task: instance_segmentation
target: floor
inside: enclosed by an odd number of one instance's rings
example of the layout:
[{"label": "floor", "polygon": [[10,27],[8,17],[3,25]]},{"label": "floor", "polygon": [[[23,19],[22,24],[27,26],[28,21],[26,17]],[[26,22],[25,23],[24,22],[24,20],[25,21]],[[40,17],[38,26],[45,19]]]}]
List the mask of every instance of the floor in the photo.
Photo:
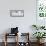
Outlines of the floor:
[{"label": "floor", "polygon": [[[29,46],[37,46],[37,43],[32,43],[34,42],[30,43],[31,45]],[[15,43],[8,43],[8,46],[15,46]],[[0,42],[0,46],[5,46],[3,45],[5,44]],[[46,43],[43,43],[45,44],[40,46],[46,46]],[[20,46],[24,46],[26,45],[22,45]]]}]

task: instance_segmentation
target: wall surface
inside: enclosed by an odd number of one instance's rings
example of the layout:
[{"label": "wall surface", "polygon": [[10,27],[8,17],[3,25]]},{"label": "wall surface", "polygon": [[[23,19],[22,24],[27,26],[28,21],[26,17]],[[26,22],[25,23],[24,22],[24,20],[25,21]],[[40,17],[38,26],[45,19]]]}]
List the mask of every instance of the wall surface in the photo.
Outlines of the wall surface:
[{"label": "wall surface", "polygon": [[[17,27],[15,26],[19,27],[19,32],[30,32],[30,35],[32,35],[32,31],[33,32],[30,26],[33,24],[36,24],[36,0],[0,0],[0,34],[2,34],[6,32],[10,32],[10,30],[6,30],[12,27]],[[10,10],[22,10],[20,9],[24,10],[24,17],[10,17]]]}]

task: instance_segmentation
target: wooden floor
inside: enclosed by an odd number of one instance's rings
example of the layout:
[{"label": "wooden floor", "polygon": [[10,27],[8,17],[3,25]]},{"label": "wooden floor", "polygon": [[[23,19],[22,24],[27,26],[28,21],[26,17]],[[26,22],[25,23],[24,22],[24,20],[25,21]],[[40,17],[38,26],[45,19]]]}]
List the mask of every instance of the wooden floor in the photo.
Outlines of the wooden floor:
[{"label": "wooden floor", "polygon": [[[10,42],[9,44],[8,42],[8,46],[15,46],[15,41],[14,43]],[[31,44],[30,42],[30,46],[37,46],[37,43],[32,42]],[[5,46],[3,45],[5,44],[0,42],[0,46]],[[46,46],[46,43],[42,44],[44,45],[40,45],[42,46]]]}]

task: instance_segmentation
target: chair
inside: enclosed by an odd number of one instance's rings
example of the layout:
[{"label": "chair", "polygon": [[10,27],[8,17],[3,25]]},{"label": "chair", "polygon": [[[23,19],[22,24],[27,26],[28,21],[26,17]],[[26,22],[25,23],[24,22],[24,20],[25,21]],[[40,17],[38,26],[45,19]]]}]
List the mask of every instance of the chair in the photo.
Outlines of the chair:
[{"label": "chair", "polygon": [[11,35],[13,34],[6,33],[5,36],[5,46],[7,46],[8,42],[7,43],[7,38],[10,38],[10,36],[17,36],[17,38],[15,38],[16,42],[16,46],[18,46],[18,33],[17,35],[15,34]]},{"label": "chair", "polygon": [[19,46],[30,46],[29,37],[29,33],[21,33],[22,40],[26,38],[27,40],[19,43]]},{"label": "chair", "polygon": [[15,28],[11,28],[11,33],[5,33],[5,46],[7,46],[8,45],[7,38],[14,37],[12,36],[17,36],[15,39],[16,41],[17,39],[16,46],[18,46],[18,31],[18,27]]}]

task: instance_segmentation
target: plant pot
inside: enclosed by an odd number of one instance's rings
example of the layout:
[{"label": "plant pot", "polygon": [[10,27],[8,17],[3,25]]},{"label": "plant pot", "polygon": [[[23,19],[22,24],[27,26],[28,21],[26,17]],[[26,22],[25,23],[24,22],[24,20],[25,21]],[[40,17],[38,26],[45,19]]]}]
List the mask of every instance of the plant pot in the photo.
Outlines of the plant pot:
[{"label": "plant pot", "polygon": [[36,41],[40,44],[43,43],[45,39],[39,39]]},{"label": "plant pot", "polygon": [[37,43],[40,43],[40,39],[37,39]]}]

